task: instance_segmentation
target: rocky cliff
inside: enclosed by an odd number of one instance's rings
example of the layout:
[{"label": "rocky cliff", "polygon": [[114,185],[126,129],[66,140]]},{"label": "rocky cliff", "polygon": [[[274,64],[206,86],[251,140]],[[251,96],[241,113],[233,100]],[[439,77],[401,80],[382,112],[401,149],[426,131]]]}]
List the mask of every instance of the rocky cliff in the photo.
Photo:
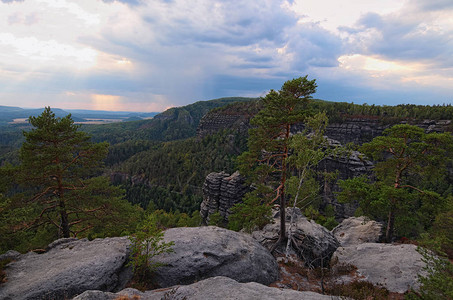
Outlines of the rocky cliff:
[{"label": "rocky cliff", "polygon": [[205,225],[209,224],[209,216],[218,211],[222,217],[224,222],[226,222],[229,215],[231,207],[242,200],[242,196],[249,191],[249,187],[245,183],[245,179],[237,171],[231,175],[224,172],[217,173],[213,172],[208,175],[203,185],[203,201],[200,207],[200,212]]},{"label": "rocky cliff", "polygon": [[[328,137],[338,141],[342,144],[352,143],[360,145],[371,140],[376,137],[382,134],[385,129],[399,123],[407,123],[405,120],[397,123],[391,123],[376,116],[363,116],[361,117],[354,117],[346,118],[342,123],[333,123],[329,124],[326,130],[326,134]],[[233,111],[229,110],[222,112],[209,112],[201,119],[197,129],[197,135],[201,137],[226,129],[232,129],[247,133],[247,130],[251,127],[250,120],[258,110],[252,111]],[[418,126],[424,129],[426,133],[435,132],[444,132],[451,126],[451,120],[425,120],[411,122],[411,124]],[[299,124],[293,127],[295,132],[303,130],[303,124]]]},{"label": "rocky cliff", "polygon": [[[331,147],[341,147],[349,143],[360,145],[367,142],[380,135],[386,129],[396,124],[387,119],[383,119],[376,116],[347,117],[343,122],[329,124],[325,131]],[[204,137],[222,130],[231,129],[243,133],[246,139],[248,129],[251,128],[250,120],[259,110],[259,104],[254,106],[234,107],[207,113],[201,120],[197,129],[198,137]],[[356,151],[349,151],[339,155],[328,157],[321,162],[318,167],[321,171],[333,172],[338,171],[338,179],[347,179],[370,173],[373,166],[372,162],[364,159],[362,154]],[[206,221],[209,215],[219,209],[223,218],[227,217],[229,208],[226,203],[235,203],[241,200],[230,198],[220,204],[218,200],[219,186],[217,175],[210,174],[206,180],[203,190],[204,200],[201,208],[203,217]],[[335,182],[324,182],[322,194],[324,205],[330,204],[335,207],[336,216],[339,220],[352,216],[356,208],[354,205],[338,203],[335,196],[338,187]],[[411,124],[416,125],[424,129],[426,133],[435,132],[446,132],[451,126],[451,120],[425,120],[411,122]],[[304,124],[296,124],[293,128],[294,133],[300,132],[305,128]],[[398,121],[398,123],[407,123],[407,121]],[[450,169],[453,175],[453,168]]]}]

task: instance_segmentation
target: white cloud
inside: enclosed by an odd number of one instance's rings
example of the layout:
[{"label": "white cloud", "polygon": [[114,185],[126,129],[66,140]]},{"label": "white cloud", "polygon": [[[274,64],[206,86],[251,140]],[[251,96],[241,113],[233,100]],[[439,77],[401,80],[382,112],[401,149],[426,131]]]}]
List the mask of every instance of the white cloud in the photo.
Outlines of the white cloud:
[{"label": "white cloud", "polygon": [[[60,99],[62,103],[84,103],[93,105],[93,95],[108,95],[117,97],[115,101],[104,101],[112,106],[162,108],[172,105],[181,105],[198,100],[233,95],[259,95],[272,88],[279,88],[282,82],[293,77],[308,74],[329,86],[332,94],[366,95],[366,89],[393,91],[412,87],[422,81],[427,88],[434,86],[445,95],[452,92],[453,64],[453,7],[448,0],[378,0],[265,0],[261,1],[205,0],[96,1],[90,0],[28,0],[26,1],[0,2],[0,96],[15,92],[19,95],[25,89],[37,91],[46,99]],[[37,99],[29,93],[23,99]]]}]

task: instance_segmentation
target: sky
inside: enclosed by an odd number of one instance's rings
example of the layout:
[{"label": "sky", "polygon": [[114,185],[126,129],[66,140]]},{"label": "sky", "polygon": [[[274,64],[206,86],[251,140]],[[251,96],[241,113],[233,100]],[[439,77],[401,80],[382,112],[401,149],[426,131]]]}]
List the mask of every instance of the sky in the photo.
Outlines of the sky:
[{"label": "sky", "polygon": [[0,0],[0,105],[17,106],[30,108],[47,106],[70,109],[91,109],[125,111],[162,111],[170,107],[186,105],[197,101],[234,96],[256,97],[263,96],[271,89],[278,90],[286,80],[307,75],[309,79],[316,79],[319,88],[313,97],[326,100],[383,105],[410,104],[453,104],[453,0],[185,0]]}]

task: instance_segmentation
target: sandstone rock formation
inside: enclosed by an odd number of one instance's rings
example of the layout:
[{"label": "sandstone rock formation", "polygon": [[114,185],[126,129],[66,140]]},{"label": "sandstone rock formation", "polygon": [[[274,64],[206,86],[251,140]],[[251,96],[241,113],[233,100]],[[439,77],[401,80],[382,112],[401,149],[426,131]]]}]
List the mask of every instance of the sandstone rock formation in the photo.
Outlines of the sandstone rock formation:
[{"label": "sandstone rock formation", "polygon": [[209,216],[218,211],[226,223],[230,212],[231,207],[237,203],[242,201],[242,197],[249,191],[249,187],[245,183],[245,179],[237,171],[231,175],[224,172],[217,173],[213,172],[213,173],[208,174],[203,185],[203,201],[200,207],[200,213],[206,226],[209,222]]},{"label": "sandstone rock formation", "polygon": [[217,276],[226,276],[241,282],[256,282],[264,284],[269,284],[278,278],[278,268],[275,258],[262,246],[258,242],[248,235],[213,226],[206,227],[184,228],[174,228],[166,230],[164,236],[165,242],[174,241],[174,253],[163,254],[155,258],[157,261],[166,264],[155,272],[155,281],[159,286],[166,287],[178,284],[189,284],[207,278]]},{"label": "sandstone rock formation", "polygon": [[121,296],[126,296],[133,300],[133,296],[137,296],[142,300],[178,299],[197,300],[215,299],[230,300],[326,300],[332,300],[343,299],[339,297],[324,295],[312,292],[301,292],[289,289],[283,289],[268,287],[258,283],[253,282],[247,283],[241,283],[229,278],[220,276],[207,279],[185,286],[184,285],[174,286],[170,288],[142,292],[132,289],[127,289],[115,294],[113,293],[106,293],[98,291],[88,291],[73,299],[76,300],[110,300],[117,299]]},{"label": "sandstone rock formation", "polygon": [[[354,143],[360,145],[371,140],[376,137],[382,134],[385,129],[395,124],[384,124],[379,116],[367,116],[365,117],[351,117],[340,123],[330,123],[326,129],[326,135],[330,138],[337,140],[343,144]],[[210,112],[205,115],[200,121],[197,128],[197,135],[202,137],[207,135],[212,134],[224,129],[229,129],[233,128],[239,131],[246,133],[248,128],[250,128],[250,120],[258,110],[252,112],[242,111],[228,111],[224,113]],[[433,132],[445,132],[447,128],[451,125],[451,120],[424,120],[411,125],[416,125],[424,129],[426,133]],[[299,124],[293,127],[295,131],[300,131],[305,125]],[[400,122],[405,124],[405,121]]]},{"label": "sandstone rock formation", "polygon": [[[292,245],[292,250],[304,261],[306,265],[311,267],[328,266],[332,255],[340,244],[336,239],[332,233],[322,226],[312,221],[310,221],[301,214],[300,210],[296,209],[294,226],[290,228],[290,221],[292,209],[287,209],[286,214],[286,224],[287,236],[291,230],[291,233],[293,242]],[[274,223],[266,225],[263,229],[252,233],[252,236],[269,249],[273,246],[278,239],[280,227],[277,213]],[[284,249],[278,249],[283,253]]]},{"label": "sandstone rock formation", "polygon": [[392,244],[370,243],[362,243],[364,244],[353,245],[346,247],[339,247],[331,260],[339,265],[352,265],[357,267],[357,272],[358,278],[351,278],[347,276],[343,276],[339,278],[339,282],[348,282],[355,279],[359,280],[368,281],[376,285],[381,285],[386,288],[391,292],[404,293],[411,289],[417,290],[419,286],[417,275],[423,273],[423,269],[426,265],[422,260],[422,255],[416,251],[417,246],[410,244]]},{"label": "sandstone rock formation", "polygon": [[206,113],[200,121],[197,128],[197,136],[202,137],[213,134],[221,130],[226,129],[230,129],[234,128],[235,130],[245,134],[247,134],[247,132],[250,127],[250,119],[252,116],[246,112],[239,112],[233,113]]},{"label": "sandstone rock formation", "polygon": [[125,237],[97,239],[91,241],[85,239],[79,240],[67,239],[59,240],[49,246],[48,251],[42,254],[37,254],[32,252],[19,256],[17,260],[7,265],[5,270],[7,275],[7,282],[0,287],[0,299],[68,299],[87,290],[96,289],[107,291],[117,291],[123,289],[132,276],[131,270],[125,266],[129,252],[128,248],[129,240]]},{"label": "sandstone rock formation", "polygon": [[365,243],[373,243],[379,241],[383,233],[382,231],[383,225],[373,220],[368,220],[364,217],[351,217],[344,220],[336,227],[332,231],[332,232],[341,245],[343,247]]}]

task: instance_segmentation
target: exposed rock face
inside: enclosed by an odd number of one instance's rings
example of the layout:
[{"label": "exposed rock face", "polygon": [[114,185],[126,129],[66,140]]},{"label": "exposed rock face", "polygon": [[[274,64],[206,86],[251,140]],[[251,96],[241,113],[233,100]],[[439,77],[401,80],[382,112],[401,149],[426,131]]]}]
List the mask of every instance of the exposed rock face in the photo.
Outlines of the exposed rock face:
[{"label": "exposed rock face", "polygon": [[197,128],[197,136],[202,137],[212,134],[224,129],[234,129],[247,135],[248,130],[250,127],[250,121],[251,115],[245,112],[239,112],[233,113],[208,113],[201,119]]},{"label": "exposed rock face", "polygon": [[[343,145],[351,142],[359,145],[369,141],[378,136],[387,128],[397,124],[384,124],[378,116],[369,116],[365,117],[351,117],[340,123],[330,123],[326,129],[326,135],[330,138],[340,141]],[[218,132],[220,130],[233,128],[246,133],[250,126],[250,119],[259,111],[257,110],[250,113],[245,111],[237,111],[225,113],[208,112],[201,120],[197,128],[197,135],[201,137]],[[414,124],[424,129],[426,133],[435,132],[445,132],[447,128],[451,125],[452,120],[424,120]],[[305,126],[302,124],[297,124],[294,128],[295,132],[300,130]],[[400,123],[406,123],[405,121]]]},{"label": "exposed rock face", "polygon": [[[294,221],[295,219],[294,227],[289,227],[292,209],[287,209],[286,216],[287,221],[286,225],[287,235],[291,231],[293,239],[292,250],[302,259],[303,259],[306,265],[311,267],[328,266],[332,255],[339,246],[340,245],[332,233],[322,226],[312,221],[310,221],[302,215],[298,209],[296,211]],[[273,224],[268,224],[261,230],[252,232],[252,236],[269,249],[273,246],[278,239],[280,226],[278,219],[278,215],[277,214]],[[279,250],[283,252],[284,248]]]},{"label": "exposed rock face", "polygon": [[[396,245],[392,244],[370,243],[365,243],[346,247],[339,247],[331,259],[339,264],[349,264],[357,267],[358,280],[368,281],[376,285],[381,285],[386,288],[391,292],[404,293],[412,288],[416,290],[420,287],[417,278],[417,274],[423,274],[423,268],[425,264],[422,260],[422,255],[416,251],[417,246],[410,244],[402,244]],[[342,275],[338,281],[347,282],[352,279]]]},{"label": "exposed rock face", "polygon": [[[322,160],[317,167],[319,171],[328,172],[338,172],[338,176],[337,180],[326,182],[321,178],[317,178],[322,183],[323,187],[322,194],[324,205],[330,204],[335,208],[336,218],[340,220],[354,215],[355,210],[358,206],[358,203],[340,203],[337,201],[335,193],[340,190],[336,182],[339,179],[344,180],[363,175],[369,175],[372,173],[373,163],[370,161],[365,159],[362,153],[355,151],[342,151],[333,156],[329,156]],[[342,145],[339,141],[329,138],[327,138],[330,147],[334,148],[341,149]]]},{"label": "exposed rock face", "polygon": [[369,118],[365,119],[361,118],[355,118],[346,121],[342,123],[337,123],[329,124],[326,130],[326,135],[333,139],[340,141],[343,144],[351,143],[360,144],[371,141],[374,138],[382,134],[383,130],[390,126],[386,125],[383,125],[378,118]]},{"label": "exposed rock face", "polygon": [[248,235],[213,226],[186,228],[174,228],[166,230],[164,238],[166,242],[174,241],[174,253],[162,254],[154,259],[166,265],[156,270],[155,279],[157,284],[162,287],[166,287],[178,284],[189,284],[207,278],[217,276],[224,276],[232,278],[240,282],[258,282],[264,284],[269,284],[278,278],[278,268],[275,258],[262,246],[258,242]]},{"label": "exposed rock face", "polygon": [[203,201],[200,207],[200,213],[206,226],[209,222],[209,216],[218,211],[226,223],[230,212],[231,207],[237,203],[242,201],[242,197],[249,191],[249,187],[245,183],[244,178],[237,171],[231,175],[224,172],[219,173],[210,173],[206,178],[203,187]]},{"label": "exposed rock face", "polygon": [[253,282],[247,283],[239,283],[232,279],[225,277],[219,276],[200,281],[187,286],[175,286],[171,288],[142,292],[132,289],[126,289],[116,294],[112,293],[105,293],[98,291],[88,291],[73,299],[76,300],[111,300],[116,299],[120,296],[127,296],[131,298],[135,295],[140,297],[140,299],[145,300],[176,299],[199,300],[214,299],[233,300],[333,300],[340,299],[340,297],[324,295],[312,292],[301,292],[289,289],[283,289],[268,287],[258,283]]},{"label": "exposed rock face", "polygon": [[382,224],[377,222],[373,220],[368,220],[364,217],[351,217],[344,220],[336,227],[331,231],[343,247],[365,243],[371,243],[378,242],[382,235]]},{"label": "exposed rock face", "polygon": [[50,245],[49,250],[41,255],[31,252],[20,256],[17,261],[11,263],[6,267],[7,282],[0,287],[0,299],[68,299],[87,290],[96,289],[107,291],[117,291],[123,289],[132,276],[131,270],[125,266],[129,252],[128,248],[129,240],[125,237],[116,238],[96,239],[92,241],[67,239],[57,241]]},{"label": "exposed rock face", "polygon": [[6,260],[10,259],[15,260],[19,258],[21,254],[18,252],[14,250],[9,250],[5,253],[0,255],[0,261]]}]

